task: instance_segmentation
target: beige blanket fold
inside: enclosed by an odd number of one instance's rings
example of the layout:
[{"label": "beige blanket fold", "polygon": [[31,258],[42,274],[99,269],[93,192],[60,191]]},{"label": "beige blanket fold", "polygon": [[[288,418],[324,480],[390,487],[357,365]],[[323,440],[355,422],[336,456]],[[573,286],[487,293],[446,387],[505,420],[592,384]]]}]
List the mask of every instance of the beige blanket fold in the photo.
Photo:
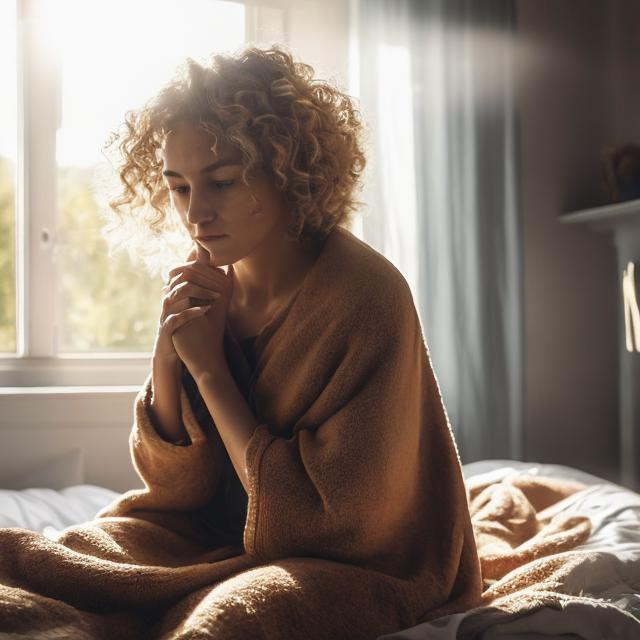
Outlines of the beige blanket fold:
[{"label": "beige blanket fold", "polygon": [[[587,516],[565,516],[558,508],[563,499],[584,488],[581,483],[554,478],[545,478],[526,475],[506,476],[502,481],[483,485],[469,483],[470,509],[481,562],[484,585],[483,600],[488,603],[500,590],[495,584],[510,572],[538,559],[551,556],[573,548],[587,539],[591,530],[591,524]],[[537,575],[528,579],[534,583],[541,576]]]},{"label": "beige blanket fold", "polygon": [[[422,620],[473,607],[481,602],[481,570],[469,506],[480,517],[486,504],[510,493],[514,501],[528,489],[514,484],[502,495],[488,488],[468,495],[455,445],[408,284],[392,263],[344,229],[335,228],[326,240],[313,267],[293,301],[261,331],[256,342],[258,366],[250,380],[237,380],[260,422],[249,443],[246,460],[250,483],[244,527],[231,527],[220,494],[222,487],[238,486],[237,476],[230,477],[226,451],[210,415],[182,388],[182,417],[192,443],[182,447],[162,440],[150,420],[151,382],[149,377],[135,401],[130,444],[132,460],[145,488],[128,491],[91,521],[65,529],[55,540],[21,529],[0,529],[0,631],[35,635],[40,638],[90,638],[365,639],[409,627]],[[493,560],[484,559],[488,579],[518,565],[537,551],[522,552],[522,542],[543,532],[544,523],[531,521],[524,532],[513,531],[506,545],[486,527],[476,528],[482,545],[492,543]],[[544,509],[561,497],[551,491],[537,496],[535,504]],[[231,343],[228,359],[241,357]]]},{"label": "beige blanket fold", "polygon": [[[462,621],[455,636],[461,640],[470,640],[483,636],[485,631],[530,615],[544,607],[548,607],[560,611],[576,599],[565,591],[565,582],[578,567],[592,561],[593,555],[590,551],[580,550],[579,545],[587,540],[591,532],[591,521],[587,516],[567,515],[561,509],[568,498],[585,487],[580,483],[558,478],[548,478],[512,473],[497,481],[486,482],[470,481],[468,487],[471,514],[483,572],[484,588],[481,601]],[[566,633],[571,634],[571,623],[567,622]]]}]

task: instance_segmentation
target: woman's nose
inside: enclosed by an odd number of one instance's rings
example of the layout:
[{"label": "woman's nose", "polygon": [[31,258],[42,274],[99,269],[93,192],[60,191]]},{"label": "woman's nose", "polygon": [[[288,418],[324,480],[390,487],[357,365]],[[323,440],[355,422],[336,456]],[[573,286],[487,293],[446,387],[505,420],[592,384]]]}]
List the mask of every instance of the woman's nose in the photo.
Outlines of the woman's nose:
[{"label": "woman's nose", "polygon": [[194,225],[213,220],[217,217],[217,212],[216,214],[214,203],[201,192],[194,190],[191,191],[191,196],[189,202],[189,207],[187,213],[187,219],[189,223]]}]

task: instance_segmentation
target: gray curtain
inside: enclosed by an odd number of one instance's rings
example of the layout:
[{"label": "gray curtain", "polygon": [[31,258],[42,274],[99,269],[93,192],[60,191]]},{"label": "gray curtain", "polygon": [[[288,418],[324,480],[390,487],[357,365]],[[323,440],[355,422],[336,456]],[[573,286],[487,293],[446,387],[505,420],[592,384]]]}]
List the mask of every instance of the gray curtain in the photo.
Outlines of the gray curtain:
[{"label": "gray curtain", "polygon": [[361,236],[396,264],[411,286],[434,367],[463,463],[484,459],[523,459],[523,370],[522,250],[517,198],[517,157],[516,118],[512,86],[512,63],[515,10],[512,0],[354,0],[352,7],[356,55],[351,89],[359,98],[365,119],[369,125],[369,166],[364,197],[368,208],[361,224]]}]

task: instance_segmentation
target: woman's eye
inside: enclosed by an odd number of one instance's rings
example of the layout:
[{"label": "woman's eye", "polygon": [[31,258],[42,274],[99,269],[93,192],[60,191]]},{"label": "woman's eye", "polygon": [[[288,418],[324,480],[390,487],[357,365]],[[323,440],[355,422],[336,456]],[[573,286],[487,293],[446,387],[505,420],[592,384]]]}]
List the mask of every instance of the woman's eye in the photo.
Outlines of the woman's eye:
[{"label": "woman's eye", "polygon": [[222,181],[215,181],[212,183],[216,188],[220,189],[224,189],[229,187],[233,185],[234,181],[235,180],[226,180]]},{"label": "woman's eye", "polygon": [[[217,189],[225,189],[230,187],[234,184],[235,180],[220,180],[216,181],[212,181],[211,185]],[[181,195],[185,194],[189,191],[189,187],[185,185],[182,185],[171,188],[170,190],[176,193]]]}]

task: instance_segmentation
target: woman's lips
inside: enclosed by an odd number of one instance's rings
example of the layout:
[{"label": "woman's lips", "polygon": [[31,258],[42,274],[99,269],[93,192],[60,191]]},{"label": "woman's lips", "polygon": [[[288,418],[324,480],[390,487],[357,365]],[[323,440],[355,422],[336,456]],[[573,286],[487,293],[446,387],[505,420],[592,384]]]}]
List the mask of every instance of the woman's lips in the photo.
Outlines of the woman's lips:
[{"label": "woman's lips", "polygon": [[225,238],[229,236],[225,234],[221,234],[223,235],[214,235],[202,236],[198,236],[197,239],[198,240],[202,242],[220,240]]}]

